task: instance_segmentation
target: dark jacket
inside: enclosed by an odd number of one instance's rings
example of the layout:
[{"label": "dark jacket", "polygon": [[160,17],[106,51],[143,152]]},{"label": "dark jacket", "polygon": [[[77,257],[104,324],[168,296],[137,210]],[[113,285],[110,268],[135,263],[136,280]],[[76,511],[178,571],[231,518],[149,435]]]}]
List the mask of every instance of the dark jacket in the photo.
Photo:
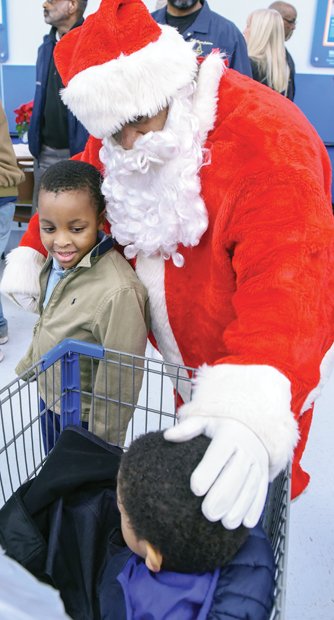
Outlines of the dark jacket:
[{"label": "dark jacket", "polygon": [[293,101],[295,96],[295,64],[292,57],[286,48],[286,59],[290,70],[288,86],[287,93],[286,97],[292,101]]},{"label": "dark jacket", "polygon": [[112,531],[120,532],[120,520],[116,500],[116,480],[121,451],[81,428],[68,427],[62,432],[58,441],[36,477],[19,488],[0,511],[0,544],[10,556],[41,580],[50,584],[59,590],[68,614],[76,620],[90,620],[100,618],[94,609],[96,577],[104,560],[106,550]]},{"label": "dark jacket", "polygon": [[[36,478],[20,487],[0,511],[0,543],[10,557],[14,558],[38,578],[51,584],[60,591],[67,613],[75,620],[128,620],[122,587],[117,578],[133,555],[124,545],[120,531],[120,520],[115,497],[116,480],[121,450],[106,443],[84,429],[67,427],[61,434],[59,439]],[[207,620],[224,620],[231,617],[238,619],[267,620],[272,606],[275,568],[272,549],[260,526],[251,531],[246,542],[235,557],[220,573]]]},{"label": "dark jacket", "polygon": [[[230,67],[250,77],[252,76],[245,40],[243,36],[234,23],[211,10],[206,0],[204,0],[202,9],[195,20],[183,35],[184,41],[195,41],[195,50],[199,56],[207,56],[214,48],[226,53]],[[167,8],[163,8],[152,13],[152,16],[158,24],[166,24],[166,18]]]},{"label": "dark jacket", "polygon": [[[48,35],[44,36],[42,45],[39,47],[36,65],[36,84],[33,109],[28,135],[29,149],[33,156],[38,159],[42,146],[42,141],[41,137],[43,117],[49,68],[56,42],[55,34],[56,30],[53,26]],[[68,110],[67,118],[68,122],[68,147],[72,156],[80,152],[84,149],[88,136],[88,132],[72,113]],[[82,24],[84,20],[80,20],[77,24],[77,26]]]},{"label": "dark jacket", "polygon": [[[150,600],[149,608],[151,616],[155,620],[165,617],[178,619],[190,617],[194,620],[205,617],[209,620],[268,620],[273,604],[274,581],[275,567],[272,548],[260,525],[250,531],[249,537],[231,562],[221,570],[218,578],[213,574],[214,592],[207,592],[208,584],[208,575],[187,575],[185,584],[185,576],[179,573],[159,573],[156,577],[143,569],[137,578],[136,564],[133,560],[137,557],[137,565],[144,562],[126,549],[116,554],[114,544],[111,545],[110,554],[102,571],[97,590],[100,612],[102,620],[133,620],[131,615],[126,614],[123,590],[120,584],[130,577],[128,588],[140,593],[140,600]],[[210,610],[203,616],[203,608],[198,615],[189,616],[190,602],[195,609],[201,604]],[[202,600],[201,578],[206,581],[204,591],[206,597]],[[152,601],[152,582],[157,595]],[[183,594],[180,599],[180,589]],[[131,563],[128,571],[126,567]],[[136,599],[132,595],[132,602]],[[160,615],[163,608],[164,614]]]},{"label": "dark jacket", "polygon": [[[268,83],[267,79],[260,73],[259,66],[257,62],[254,59],[250,58],[253,79],[266,86],[270,88],[271,88]],[[290,89],[290,94],[291,96],[291,87],[290,76],[289,79],[288,86],[286,91],[282,91],[280,94],[290,99],[292,98],[289,95],[289,91]]]}]

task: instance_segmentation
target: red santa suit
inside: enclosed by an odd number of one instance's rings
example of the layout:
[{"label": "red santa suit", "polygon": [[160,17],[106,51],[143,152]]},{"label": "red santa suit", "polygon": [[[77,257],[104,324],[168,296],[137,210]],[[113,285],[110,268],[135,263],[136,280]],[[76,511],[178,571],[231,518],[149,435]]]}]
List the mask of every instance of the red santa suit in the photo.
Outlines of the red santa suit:
[{"label": "red santa suit", "polygon": [[[252,429],[268,451],[271,480],[285,466],[294,452],[293,496],[305,489],[309,477],[299,465],[311,422],[313,402],[332,367],[334,315],[334,227],[330,196],[331,170],[326,151],[317,133],[295,105],[271,90],[231,70],[223,71],[220,58],[212,54],[204,60],[199,70],[194,108],[199,120],[204,145],[210,154],[210,163],[200,169],[201,192],[208,214],[208,227],[197,246],[180,248],[185,260],[181,269],[159,255],[147,257],[139,252],[136,262],[137,273],[149,291],[153,334],[165,360],[200,368],[192,401],[187,407],[186,415],[219,416],[239,421]],[[88,142],[81,158],[101,168],[99,153],[103,131],[98,129]],[[40,250],[37,221],[33,219],[21,244]],[[11,282],[7,287],[7,293],[19,288]],[[90,130],[89,121],[79,114],[79,118]]]}]

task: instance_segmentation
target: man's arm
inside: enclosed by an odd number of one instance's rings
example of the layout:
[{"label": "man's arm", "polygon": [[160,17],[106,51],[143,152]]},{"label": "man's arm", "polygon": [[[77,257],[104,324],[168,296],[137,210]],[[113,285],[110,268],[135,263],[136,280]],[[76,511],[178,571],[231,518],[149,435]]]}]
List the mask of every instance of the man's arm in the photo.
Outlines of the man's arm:
[{"label": "man's arm", "polygon": [[333,219],[327,197],[314,160],[314,170],[300,170],[293,166],[283,174],[272,169],[245,179],[229,217],[226,212],[222,215],[229,224],[225,242],[229,245],[237,286],[233,299],[236,317],[224,333],[224,344],[228,351],[227,356],[202,369],[196,381],[193,400],[180,410],[181,424],[166,432],[166,438],[178,441],[203,433],[212,438],[207,454],[192,476],[191,484],[195,493],[206,496],[203,503],[203,513],[212,520],[222,519],[225,526],[234,528],[243,521],[248,526],[254,525],[260,516],[265,498],[265,490],[268,479],[273,479],[292,457],[298,438],[297,421],[314,399],[322,372],[328,370],[329,352],[333,342],[334,256]]}]

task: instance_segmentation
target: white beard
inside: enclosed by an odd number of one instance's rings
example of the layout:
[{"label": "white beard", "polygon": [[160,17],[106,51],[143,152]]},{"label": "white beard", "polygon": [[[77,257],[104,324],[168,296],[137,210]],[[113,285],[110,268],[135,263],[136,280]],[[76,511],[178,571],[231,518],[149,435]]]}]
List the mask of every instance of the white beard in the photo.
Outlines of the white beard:
[{"label": "white beard", "polygon": [[126,246],[124,251],[126,258],[134,258],[140,251],[146,256],[161,254],[165,260],[171,258],[176,266],[183,266],[184,258],[177,248],[180,243],[185,247],[197,245],[208,225],[208,218],[205,205],[200,195],[201,188],[198,173],[203,163],[203,151],[201,147],[197,119],[191,112],[192,100],[192,89],[187,88],[170,104],[167,121],[163,130],[149,133],[138,138],[132,150],[125,150],[115,142],[113,138],[105,138],[100,153],[100,158],[105,167],[102,189],[107,205],[107,218],[111,225],[113,235],[121,246]]}]

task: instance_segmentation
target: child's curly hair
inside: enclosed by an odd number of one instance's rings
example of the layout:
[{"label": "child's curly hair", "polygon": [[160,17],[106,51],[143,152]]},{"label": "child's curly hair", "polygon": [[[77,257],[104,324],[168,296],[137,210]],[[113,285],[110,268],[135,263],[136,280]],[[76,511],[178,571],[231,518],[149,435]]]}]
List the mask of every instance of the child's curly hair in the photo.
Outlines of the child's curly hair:
[{"label": "child's curly hair", "polygon": [[135,534],[139,540],[146,540],[159,550],[163,557],[163,569],[187,573],[201,573],[214,570],[228,563],[246,539],[249,531],[243,526],[233,530],[226,530],[220,521],[214,523],[207,520],[201,510],[202,497],[195,496],[190,489],[190,475],[200,461],[210,442],[206,436],[200,436],[182,443],[173,443],[165,440],[162,432],[151,432],[133,441],[128,451],[122,456],[118,479],[118,493]]},{"label": "child's curly hair", "polygon": [[52,165],[43,173],[40,183],[40,190],[44,190],[48,192],[58,193],[67,191],[80,190],[87,191],[90,195],[94,205],[98,214],[102,213],[105,209],[105,199],[101,191],[101,187],[103,182],[103,177],[95,167],[88,163],[75,160],[62,160]]}]

